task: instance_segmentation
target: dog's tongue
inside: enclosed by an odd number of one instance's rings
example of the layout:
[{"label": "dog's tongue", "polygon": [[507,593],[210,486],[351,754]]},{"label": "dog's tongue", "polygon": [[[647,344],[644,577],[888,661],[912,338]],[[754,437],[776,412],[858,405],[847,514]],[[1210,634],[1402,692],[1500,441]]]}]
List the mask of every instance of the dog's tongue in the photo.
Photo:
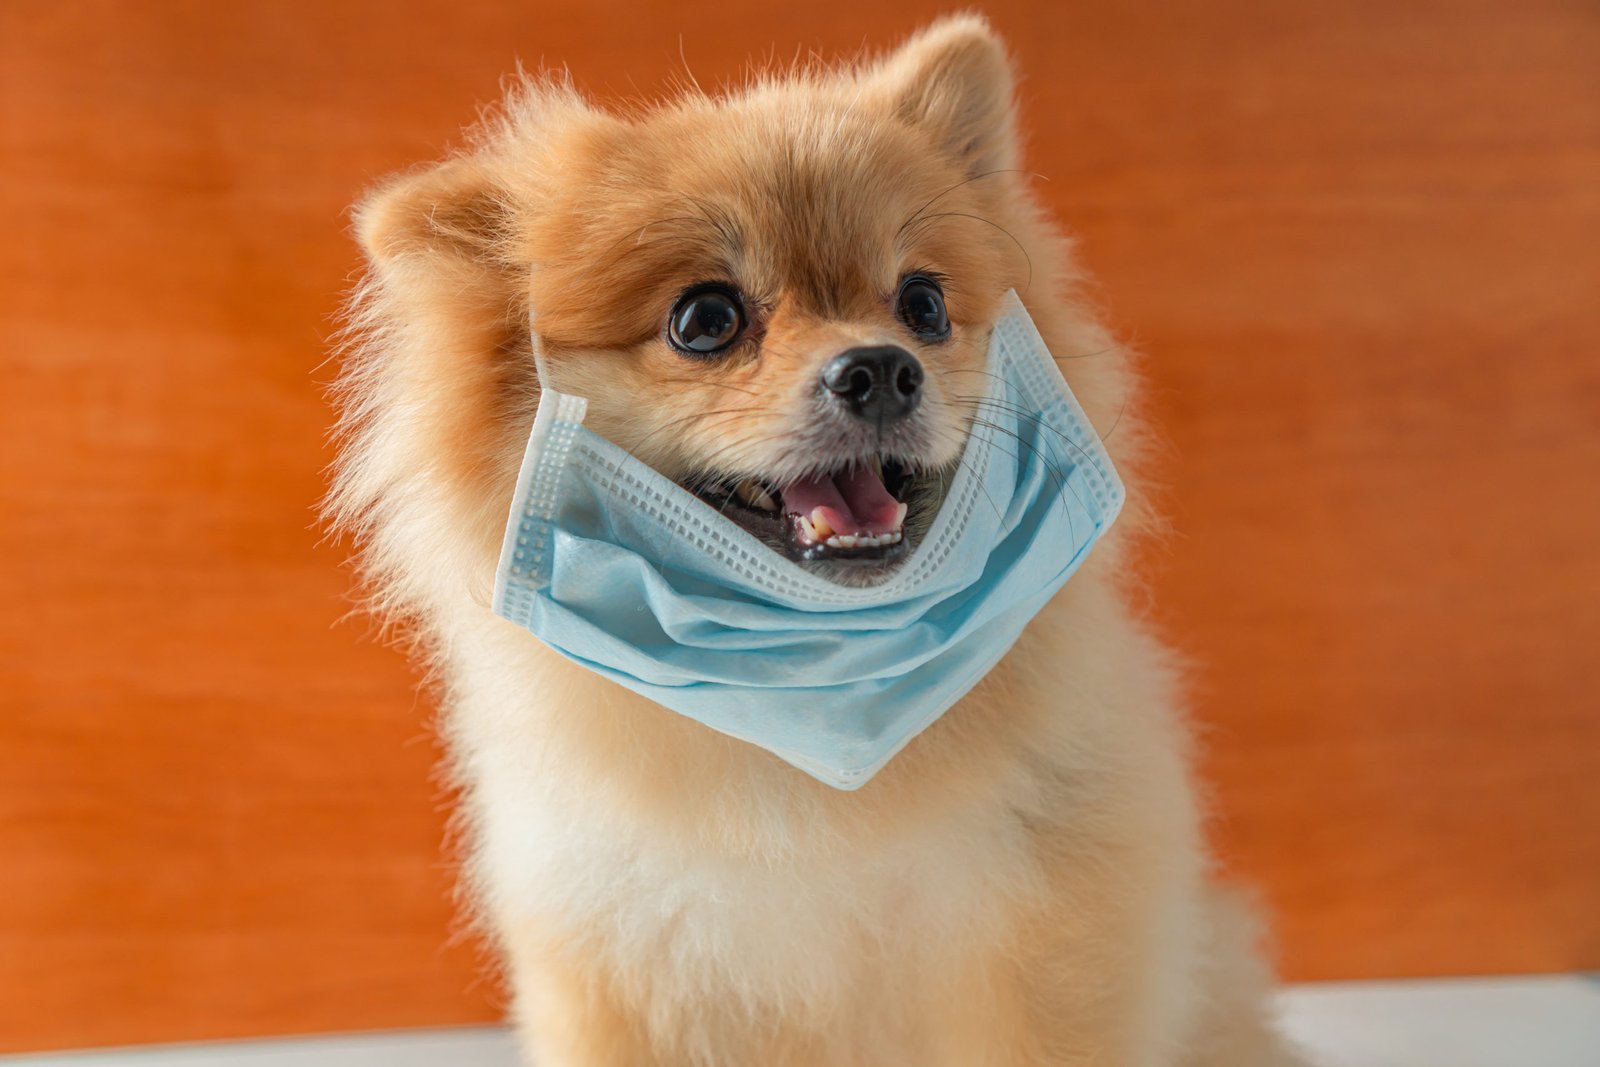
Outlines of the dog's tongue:
[{"label": "dog's tongue", "polygon": [[806,518],[815,527],[821,527],[820,518],[833,534],[876,536],[901,530],[906,508],[890,494],[878,473],[864,465],[851,470],[795,482],[784,488],[782,494],[785,512]]}]

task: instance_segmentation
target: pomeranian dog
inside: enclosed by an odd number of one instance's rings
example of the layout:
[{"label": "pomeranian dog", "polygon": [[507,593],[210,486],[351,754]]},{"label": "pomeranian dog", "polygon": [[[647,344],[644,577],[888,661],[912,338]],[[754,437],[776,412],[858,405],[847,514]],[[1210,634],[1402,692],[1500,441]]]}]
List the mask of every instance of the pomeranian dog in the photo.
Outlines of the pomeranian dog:
[{"label": "pomeranian dog", "polygon": [[[1247,908],[1210,882],[1171,658],[1126,606],[1129,548],[1154,522],[1135,485],[1119,523],[986,678],[856,792],[835,790],[760,749],[673,713],[560,656],[489,607],[499,550],[541,386],[588,397],[588,427],[727,511],[777,551],[844,582],[871,582],[901,564],[940,502],[929,480],[956,461],[971,418],[963,406],[1006,290],[1017,291],[1124,475],[1138,471],[1141,436],[1130,360],[1081,304],[1070,245],[1047,221],[1020,165],[1011,62],[981,17],[942,19],[888,55],[839,67],[781,70],[722,97],[694,92],[626,115],[597,109],[557,77],[523,78],[455,156],[382,184],[358,206],[356,230],[371,267],[352,304],[330,520],[356,538],[376,610],[405,623],[443,695],[452,773],[461,786],[473,910],[504,961],[527,1062],[544,1067],[781,1067],[1046,1065],[1260,1067],[1300,1062],[1270,1025],[1269,981]],[[818,383],[842,352],[879,352],[893,410],[865,416],[900,424],[894,471],[842,429],[862,405],[818,409]],[[872,471],[860,538],[800,521],[826,486],[795,471]]]}]

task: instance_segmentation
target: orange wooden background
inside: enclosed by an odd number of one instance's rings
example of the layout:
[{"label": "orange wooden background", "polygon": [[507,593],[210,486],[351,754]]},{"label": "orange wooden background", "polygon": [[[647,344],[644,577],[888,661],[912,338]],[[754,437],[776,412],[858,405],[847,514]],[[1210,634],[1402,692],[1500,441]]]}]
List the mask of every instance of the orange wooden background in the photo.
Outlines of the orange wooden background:
[{"label": "orange wooden background", "polygon": [[[1116,4],[1007,0],[990,6],[1021,58],[1032,164],[1100,279],[1111,317],[1149,353],[1177,534],[1152,565],[1157,613],[1199,664],[1196,693],[1224,856],[1276,909],[1284,971],[1299,979],[1600,967],[1600,58],[1600,10],[1590,0],[1336,4],[1241,0]],[[356,260],[342,212],[361,187],[390,170],[437,153],[514,63],[570,63],[580,84],[604,98],[658,90],[685,59],[704,83],[734,73],[750,55],[887,43],[910,27],[906,4],[602,4],[586,0],[182,3],[9,0],[0,7],[0,450],[0,1050],[486,1019],[498,1009],[468,945],[450,943],[441,793],[428,776],[436,754],[405,664],[341,617],[348,577],[310,527],[324,463],[323,339]]]}]

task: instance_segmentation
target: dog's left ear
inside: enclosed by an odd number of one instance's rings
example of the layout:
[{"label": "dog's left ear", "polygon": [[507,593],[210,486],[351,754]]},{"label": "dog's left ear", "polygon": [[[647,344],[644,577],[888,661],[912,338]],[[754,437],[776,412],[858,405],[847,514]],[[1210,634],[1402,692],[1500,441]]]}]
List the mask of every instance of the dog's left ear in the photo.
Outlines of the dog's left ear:
[{"label": "dog's left ear", "polygon": [[404,254],[442,256],[460,259],[487,260],[504,226],[504,198],[484,166],[472,156],[461,156],[392,178],[367,194],[355,210],[356,236],[371,262],[380,263]]},{"label": "dog's left ear", "polygon": [[930,132],[941,145],[964,162],[970,175],[1015,168],[1018,154],[1013,90],[1014,72],[1001,39],[981,16],[967,14],[940,19],[908,40],[867,75],[869,84],[898,118]]}]

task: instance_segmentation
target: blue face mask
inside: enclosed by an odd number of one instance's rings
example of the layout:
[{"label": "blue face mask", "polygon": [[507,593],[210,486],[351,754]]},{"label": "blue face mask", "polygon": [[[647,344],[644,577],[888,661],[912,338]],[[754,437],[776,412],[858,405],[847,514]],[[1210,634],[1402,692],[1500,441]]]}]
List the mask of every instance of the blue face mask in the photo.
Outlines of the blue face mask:
[{"label": "blue face mask", "polygon": [[834,583],[775,551],[695,495],[583,427],[584,398],[543,391],[522,466],[499,564],[493,608],[564,656],[680,714],[767,750],[831,786],[856,789],[972,688],[1008,651],[1028,622],[1076,570],[1119,512],[1125,492],[1108,456],[1015,293],[1008,293],[989,345],[989,395],[933,524],[896,571],[874,586],[850,587]]}]

